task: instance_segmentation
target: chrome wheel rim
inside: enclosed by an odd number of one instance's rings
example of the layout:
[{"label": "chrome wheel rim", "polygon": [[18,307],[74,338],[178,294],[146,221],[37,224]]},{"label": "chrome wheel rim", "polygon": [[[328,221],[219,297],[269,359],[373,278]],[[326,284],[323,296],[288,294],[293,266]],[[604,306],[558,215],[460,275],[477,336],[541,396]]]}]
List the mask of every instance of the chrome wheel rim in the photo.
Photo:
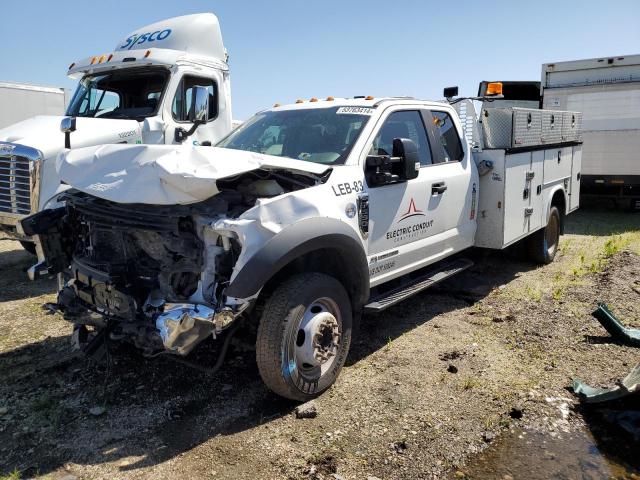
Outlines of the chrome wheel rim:
[{"label": "chrome wheel rim", "polygon": [[315,300],[308,305],[298,323],[297,328],[293,333],[290,349],[290,358],[293,358],[298,371],[308,379],[318,379],[333,367],[340,345],[342,329],[342,321],[339,309],[335,301],[329,298],[324,297]]}]

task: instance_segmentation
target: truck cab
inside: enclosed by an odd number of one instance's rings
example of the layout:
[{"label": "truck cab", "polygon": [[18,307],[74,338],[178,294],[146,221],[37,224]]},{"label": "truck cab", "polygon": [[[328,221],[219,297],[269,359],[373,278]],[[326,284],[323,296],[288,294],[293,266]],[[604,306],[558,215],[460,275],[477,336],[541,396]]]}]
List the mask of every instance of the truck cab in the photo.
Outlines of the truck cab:
[{"label": "truck cab", "polygon": [[[55,167],[56,156],[67,147],[75,148],[105,144],[213,144],[232,129],[229,68],[218,19],[213,13],[178,17],[148,25],[119,40],[112,52],[91,56],[71,64],[67,75],[80,81],[65,114],[72,119],[73,129],[63,134],[60,116],[37,116],[0,130],[0,234],[23,242],[26,248],[35,251],[38,245],[16,228],[20,219],[29,214],[57,205],[56,197],[64,188]],[[205,89],[208,96],[206,121],[194,128],[193,114],[194,94]]]}]

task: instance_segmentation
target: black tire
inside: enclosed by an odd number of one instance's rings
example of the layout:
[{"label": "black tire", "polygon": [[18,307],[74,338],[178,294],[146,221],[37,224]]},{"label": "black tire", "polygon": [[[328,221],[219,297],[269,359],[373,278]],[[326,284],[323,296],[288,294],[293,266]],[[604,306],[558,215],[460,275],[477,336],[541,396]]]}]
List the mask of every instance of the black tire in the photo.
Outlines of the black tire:
[{"label": "black tire", "polygon": [[35,243],[26,241],[20,241],[20,243],[24,250],[33,255],[36,255],[36,247]]},{"label": "black tire", "polygon": [[[277,287],[266,302],[258,328],[256,344],[256,358],[260,374],[267,387],[280,396],[297,401],[306,401],[318,396],[335,382],[347,357],[352,333],[352,309],[348,295],[341,283],[333,277],[318,273],[302,273],[292,277]],[[314,357],[314,361],[322,364],[314,365],[300,360],[310,353],[328,357],[324,360]],[[312,336],[304,332],[318,332]]]},{"label": "black tire", "polygon": [[557,207],[552,206],[549,213],[549,217],[547,225],[530,236],[528,240],[528,249],[529,257],[535,262],[539,264],[550,264],[554,259],[558,249],[562,221],[560,213]]}]

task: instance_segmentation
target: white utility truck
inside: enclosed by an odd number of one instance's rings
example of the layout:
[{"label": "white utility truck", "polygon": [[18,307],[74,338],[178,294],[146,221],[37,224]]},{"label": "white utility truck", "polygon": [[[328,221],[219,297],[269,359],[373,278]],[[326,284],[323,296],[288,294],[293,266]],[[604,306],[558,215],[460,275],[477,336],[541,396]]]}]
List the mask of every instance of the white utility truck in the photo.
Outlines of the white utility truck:
[{"label": "white utility truck", "polygon": [[543,108],[557,110],[575,110],[583,113],[583,140],[582,193],[587,195],[613,199],[640,211],[640,55],[611,57],[550,63],[542,65],[541,93],[543,97]]},{"label": "white utility truck", "polygon": [[[521,240],[527,241],[533,259],[544,264],[553,261],[566,214],[578,207],[580,140],[574,113],[496,106],[501,84],[489,84],[478,122],[471,100],[434,102],[403,98],[313,99],[260,112],[214,146],[111,145],[70,150],[60,155],[57,167],[61,179],[71,187],[57,199],[65,205],[33,215],[20,222],[25,233],[38,237],[46,259],[35,274],[65,273],[56,304],[47,306],[76,325],[76,337],[88,352],[98,351],[100,342],[117,339],[131,342],[151,356],[161,353],[185,355],[205,339],[224,335],[221,356],[241,318],[257,327],[256,357],[260,372],[268,388],[285,397],[303,401],[322,393],[335,381],[347,357],[353,328],[363,312],[378,312],[472,265],[462,254],[472,246],[501,249]],[[572,131],[560,136],[565,116]],[[447,88],[447,97],[458,94]]]},{"label": "white utility truck", "polygon": [[[71,64],[67,75],[81,80],[67,110],[67,119],[59,115],[36,116],[0,130],[0,235],[20,240],[27,249],[35,251],[37,247],[32,240],[16,231],[17,222],[26,215],[54,206],[57,194],[63,189],[55,167],[56,156],[65,148],[117,143],[140,144],[174,144],[184,142],[206,144],[215,143],[230,131],[232,126],[229,68],[218,19],[214,14],[207,13],[178,17],[146,26],[133,32],[117,43],[113,52],[90,57]],[[208,95],[208,121],[195,130],[193,101],[199,96]]]},{"label": "white utility truck", "polygon": [[20,83],[14,83],[0,82],[0,129],[20,121],[28,119],[36,115],[60,115],[64,114],[66,105],[66,92],[64,88],[50,87]]}]

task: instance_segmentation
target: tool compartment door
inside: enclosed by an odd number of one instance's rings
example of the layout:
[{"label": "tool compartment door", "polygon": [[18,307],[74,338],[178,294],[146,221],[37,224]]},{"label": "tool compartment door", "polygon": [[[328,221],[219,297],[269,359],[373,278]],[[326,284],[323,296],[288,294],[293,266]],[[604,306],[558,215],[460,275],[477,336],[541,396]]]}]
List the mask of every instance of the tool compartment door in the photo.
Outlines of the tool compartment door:
[{"label": "tool compartment door", "polygon": [[569,196],[569,211],[573,211],[579,207],[580,186],[581,168],[582,149],[582,145],[577,145],[572,147],[572,159],[571,176]]},{"label": "tool compartment door", "polygon": [[543,203],[544,163],[545,156],[543,150],[531,151],[531,170],[532,174],[529,186],[530,190],[530,205],[531,211],[529,227],[529,232],[533,232],[546,224],[546,218],[544,218]]},{"label": "tool compartment door", "polygon": [[544,171],[544,184],[546,185],[567,178],[571,177],[572,159],[572,147],[564,147],[552,148],[545,150]]},{"label": "tool compartment door", "polygon": [[522,152],[520,153],[507,154],[505,158],[505,178],[504,225],[504,244],[508,244],[528,233],[530,228],[530,222],[531,182],[530,178],[532,152]]}]

